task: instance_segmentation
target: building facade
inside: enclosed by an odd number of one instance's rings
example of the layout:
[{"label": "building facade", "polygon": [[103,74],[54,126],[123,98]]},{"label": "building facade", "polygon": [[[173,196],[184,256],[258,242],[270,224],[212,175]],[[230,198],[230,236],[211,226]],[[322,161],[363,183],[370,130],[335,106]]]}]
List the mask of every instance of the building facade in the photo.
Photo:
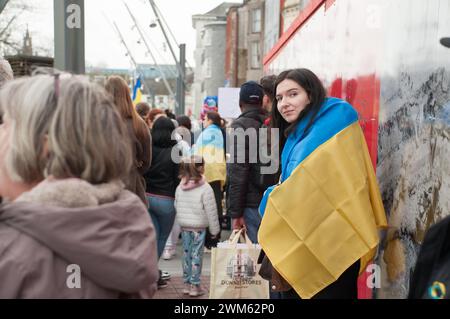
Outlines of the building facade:
[{"label": "building facade", "polygon": [[238,87],[246,81],[251,80],[259,81],[263,74],[263,66],[262,61],[264,50],[264,36],[265,8],[263,0],[247,0],[241,5],[236,7],[230,8],[227,15],[226,52],[226,62],[225,66],[226,82],[230,87]]},{"label": "building facade", "polygon": [[225,59],[226,37],[226,22],[227,12],[229,8],[238,5],[234,3],[224,3],[204,14],[194,15],[192,18],[193,27],[196,31],[196,48],[194,52],[195,63],[194,78],[194,82],[192,86],[192,96],[194,103],[192,107],[193,115],[197,117],[199,116],[203,101],[206,96],[218,96],[218,88],[226,86],[225,77]]}]

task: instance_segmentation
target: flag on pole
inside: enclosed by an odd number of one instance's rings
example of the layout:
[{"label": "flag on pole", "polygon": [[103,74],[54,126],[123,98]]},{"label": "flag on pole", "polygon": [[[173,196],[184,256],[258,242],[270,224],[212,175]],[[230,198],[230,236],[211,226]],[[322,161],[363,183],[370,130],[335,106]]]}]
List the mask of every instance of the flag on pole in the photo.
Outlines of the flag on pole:
[{"label": "flag on pole", "polygon": [[142,87],[141,79],[139,76],[133,90],[133,97],[132,95],[133,102],[135,105],[140,102],[141,102],[142,96],[141,85]]}]

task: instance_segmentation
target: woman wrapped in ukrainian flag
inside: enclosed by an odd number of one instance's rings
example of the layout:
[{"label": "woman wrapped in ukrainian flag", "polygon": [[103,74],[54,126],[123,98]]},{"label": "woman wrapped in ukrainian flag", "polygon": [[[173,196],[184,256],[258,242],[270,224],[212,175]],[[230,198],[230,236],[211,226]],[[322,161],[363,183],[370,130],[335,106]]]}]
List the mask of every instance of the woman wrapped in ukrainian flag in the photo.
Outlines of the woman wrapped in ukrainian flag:
[{"label": "woman wrapped in ukrainian flag", "polygon": [[306,69],[296,69],[281,72],[274,85],[276,96],[273,106],[273,126],[280,129],[280,145],[284,145],[281,157],[281,175],[279,184],[268,189],[265,193],[260,206],[260,212],[263,216],[258,235],[259,242],[275,270],[293,289],[282,291],[282,298],[357,298],[357,278],[374,256],[379,240],[379,229],[387,226],[386,217],[369,153],[358,119],[358,114],[351,105],[340,99],[328,97],[322,83],[314,73]]}]

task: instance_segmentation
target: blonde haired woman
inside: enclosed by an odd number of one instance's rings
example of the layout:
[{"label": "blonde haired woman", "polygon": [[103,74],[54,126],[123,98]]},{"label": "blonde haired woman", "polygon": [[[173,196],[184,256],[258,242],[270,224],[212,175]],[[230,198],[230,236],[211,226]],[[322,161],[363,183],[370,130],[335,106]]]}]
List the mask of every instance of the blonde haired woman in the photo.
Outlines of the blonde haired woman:
[{"label": "blonde haired woman", "polygon": [[136,111],[131,99],[130,90],[125,80],[118,76],[112,76],[107,79],[106,89],[111,95],[118,110],[128,129],[128,133],[132,142],[132,149],[134,161],[130,174],[126,179],[126,185],[127,189],[137,194],[147,206],[147,202],[145,192],[146,187],[143,175],[150,168],[152,156],[151,151],[151,138],[149,128]]},{"label": "blonde haired woman", "polygon": [[10,81],[0,92],[0,113],[4,117],[0,129],[0,194],[6,201],[0,207],[0,298],[100,298],[151,297],[156,289],[157,267],[155,231],[146,209],[137,196],[125,189],[121,180],[131,167],[131,151],[126,129],[113,103],[102,88],[90,83],[85,78],[41,75],[34,77]]}]

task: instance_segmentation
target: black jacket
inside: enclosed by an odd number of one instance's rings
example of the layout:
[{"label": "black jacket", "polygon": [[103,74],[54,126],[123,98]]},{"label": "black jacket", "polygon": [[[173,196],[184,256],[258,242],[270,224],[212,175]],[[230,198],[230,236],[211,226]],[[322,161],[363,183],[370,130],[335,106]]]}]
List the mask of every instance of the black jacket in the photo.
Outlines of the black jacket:
[{"label": "black jacket", "polygon": [[146,189],[147,193],[172,197],[175,197],[175,191],[180,181],[178,177],[179,173],[179,165],[173,162],[171,158],[172,147],[166,147],[164,148],[153,145],[152,150],[152,165],[149,170],[144,176],[146,183]]},{"label": "black jacket", "polygon": [[[421,248],[410,284],[409,299],[430,299],[435,298],[450,299],[450,216],[430,228],[426,235]],[[440,291],[439,286],[441,285],[447,288]]]},{"label": "black jacket", "polygon": [[[232,218],[237,218],[242,217],[245,208],[256,208],[259,206],[264,190],[257,186],[260,176],[258,166],[250,160],[252,156],[256,156],[258,154],[249,154],[249,143],[247,140],[244,146],[235,139],[228,141],[228,150],[233,156],[227,164],[227,209]],[[244,112],[231,124],[231,128],[235,130],[240,128],[244,130],[251,128],[258,130],[262,126],[266,116],[261,108],[255,107]],[[245,163],[238,163],[238,153],[245,149]],[[234,152],[229,148],[234,148]],[[258,146],[255,151],[258,152]]]}]

